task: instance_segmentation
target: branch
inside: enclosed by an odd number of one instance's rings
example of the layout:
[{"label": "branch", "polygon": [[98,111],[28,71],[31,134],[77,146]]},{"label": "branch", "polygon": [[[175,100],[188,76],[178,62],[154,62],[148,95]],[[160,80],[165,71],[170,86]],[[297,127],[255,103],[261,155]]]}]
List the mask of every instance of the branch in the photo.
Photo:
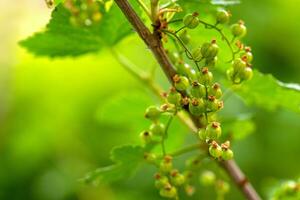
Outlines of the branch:
[{"label": "branch", "polygon": [[[133,9],[127,0],[115,0],[115,1],[121,10],[128,20],[132,25],[148,47],[152,52],[166,75],[171,83],[173,83],[172,78],[176,73],[163,47],[160,39],[156,33],[152,34],[148,28],[144,24],[140,18]],[[232,179],[239,187],[247,199],[252,200],[259,200],[261,199],[251,184],[247,179],[234,160],[228,161],[222,161],[220,164],[227,172]]]}]

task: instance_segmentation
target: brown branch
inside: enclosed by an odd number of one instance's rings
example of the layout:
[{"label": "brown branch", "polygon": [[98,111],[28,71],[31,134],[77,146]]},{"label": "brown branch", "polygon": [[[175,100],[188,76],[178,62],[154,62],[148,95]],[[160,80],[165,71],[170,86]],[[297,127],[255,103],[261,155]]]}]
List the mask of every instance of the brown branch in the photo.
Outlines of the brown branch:
[{"label": "brown branch", "polygon": [[[115,0],[115,1],[123,13],[145,43],[148,47],[153,53],[158,62],[171,83],[173,84],[172,78],[176,73],[163,47],[160,39],[156,33],[152,34],[150,31],[141,20],[140,18],[133,9],[127,0]],[[253,187],[239,167],[233,159],[229,161],[223,161],[219,164],[227,171],[228,174],[240,189],[248,200],[259,200],[261,199]],[[197,120],[192,120],[195,122]]]}]

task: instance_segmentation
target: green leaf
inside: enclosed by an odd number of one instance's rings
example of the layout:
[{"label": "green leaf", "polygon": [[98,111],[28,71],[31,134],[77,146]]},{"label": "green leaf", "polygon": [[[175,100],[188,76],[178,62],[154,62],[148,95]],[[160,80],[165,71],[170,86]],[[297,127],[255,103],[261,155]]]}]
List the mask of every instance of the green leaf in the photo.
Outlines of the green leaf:
[{"label": "green leaf", "polygon": [[130,25],[117,6],[114,3],[107,13],[102,7],[101,12],[104,15],[99,23],[86,27],[75,27],[70,22],[70,12],[60,3],[52,13],[52,17],[45,30],[37,33],[27,39],[20,42],[21,45],[36,55],[55,57],[64,56],[75,56],[98,51],[105,46],[112,46],[116,44],[125,37],[133,32]]},{"label": "green leaf", "polygon": [[133,174],[137,169],[139,165],[143,160],[143,158],[145,150],[143,147],[139,146],[127,145],[116,147],[112,150],[111,155],[111,159],[114,163],[115,164],[109,166],[100,168],[86,175],[86,177],[82,179],[87,183],[108,183],[122,179],[127,178]]},{"label": "green leaf", "polygon": [[300,113],[300,86],[297,84],[286,84],[275,79],[272,75],[268,74],[263,74],[256,70],[254,70],[254,75],[251,81],[246,82],[236,89],[234,90],[250,105],[255,105],[264,108],[268,110],[273,111],[279,108],[283,108],[288,109],[295,112]]},{"label": "green leaf", "polygon": [[255,123],[250,119],[248,115],[241,115],[236,119],[229,121],[222,122],[222,132],[223,132],[225,137],[228,138],[228,137],[233,139],[236,140],[240,140],[245,138],[249,135],[253,133],[255,130]]}]

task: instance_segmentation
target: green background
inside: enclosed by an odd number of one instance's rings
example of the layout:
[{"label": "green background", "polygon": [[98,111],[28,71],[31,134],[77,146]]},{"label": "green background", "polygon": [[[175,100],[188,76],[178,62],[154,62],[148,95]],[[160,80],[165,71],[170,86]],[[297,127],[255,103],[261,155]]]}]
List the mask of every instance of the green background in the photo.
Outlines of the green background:
[{"label": "green background", "polygon": [[[84,174],[100,166],[110,165],[109,152],[114,146],[131,143],[139,143],[138,133],[149,124],[143,118],[144,109],[150,104],[158,100],[119,65],[108,51],[76,58],[52,59],[35,57],[20,47],[16,43],[40,29],[48,22],[51,11],[46,8],[43,1],[37,0],[2,0],[0,4],[0,153],[0,200],[17,200],[21,199],[36,200],[86,200],[99,199],[103,200],[160,199],[153,185],[153,176],[155,169],[145,166],[133,178],[109,185],[87,186],[77,182]],[[300,134],[300,116],[287,110],[281,109],[272,112],[257,108],[250,107],[232,97],[226,104],[226,110],[235,110],[238,101],[240,110],[252,114],[256,127],[254,133],[234,143],[235,156],[237,161],[263,197],[267,198],[270,186],[287,179],[294,179],[300,176]],[[272,73],[276,78],[285,82],[300,82],[300,38],[300,15],[298,1],[267,0],[263,1],[253,0],[243,2],[239,5],[232,7],[233,22],[241,18],[246,22],[249,33],[245,41],[252,46],[255,58],[254,67],[265,73]],[[135,36],[131,36],[117,46],[119,50],[126,53],[136,63],[143,67],[149,63],[154,64],[150,53]],[[205,191],[198,183],[199,194],[193,198],[215,199],[214,193]],[[244,199],[237,190],[233,189],[227,199]],[[175,144],[180,144],[184,138],[184,132],[173,140]],[[159,82],[165,83],[162,77]],[[187,131],[182,127],[181,132]]]}]

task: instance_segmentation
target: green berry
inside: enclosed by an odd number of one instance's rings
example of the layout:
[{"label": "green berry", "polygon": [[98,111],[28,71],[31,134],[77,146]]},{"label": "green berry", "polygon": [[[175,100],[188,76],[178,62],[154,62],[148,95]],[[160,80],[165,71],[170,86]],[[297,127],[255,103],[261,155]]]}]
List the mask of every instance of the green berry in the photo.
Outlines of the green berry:
[{"label": "green berry", "polygon": [[205,86],[201,84],[196,81],[194,81],[191,86],[190,92],[191,96],[197,98],[201,98],[205,96],[206,91]]},{"label": "green berry", "polygon": [[226,182],[222,180],[218,180],[216,183],[216,185],[215,185],[217,193],[221,194],[225,194],[229,192],[230,188],[230,185]]},{"label": "green berry", "polygon": [[220,123],[216,122],[213,122],[209,124],[206,128],[206,132],[208,139],[216,140],[217,139],[221,136],[222,131],[221,130]]},{"label": "green berry", "polygon": [[212,85],[211,90],[212,91],[210,91],[212,95],[216,97],[218,99],[222,97],[222,91],[220,85],[221,84],[216,83]]},{"label": "green berry", "polygon": [[253,72],[251,68],[250,67],[246,67],[241,73],[241,78],[244,80],[248,80],[252,79],[253,76]]},{"label": "green berry", "polygon": [[151,120],[156,120],[160,117],[161,113],[161,110],[157,107],[155,106],[151,106],[147,108],[145,113],[145,117]]},{"label": "green berry", "polygon": [[182,95],[178,92],[177,92],[175,88],[171,88],[171,89],[167,97],[167,101],[171,104],[173,104],[177,106],[179,106],[181,102],[182,98]]},{"label": "green berry", "polygon": [[156,159],[157,161],[157,156],[155,154],[151,153],[145,153],[144,156],[144,160],[149,163],[155,163]]},{"label": "green berry", "polygon": [[173,197],[173,199],[177,197],[177,189],[174,187],[170,185],[168,186],[163,187],[165,188],[160,189],[160,195],[163,197],[172,199]]},{"label": "green berry", "polygon": [[217,13],[216,19],[217,23],[222,24],[224,24],[228,22],[230,18],[230,14],[225,10],[219,10]]},{"label": "green berry", "polygon": [[169,53],[168,51],[168,55],[172,63],[175,65],[179,64],[180,57],[178,53],[176,52]]},{"label": "green berry", "polygon": [[153,135],[160,136],[164,135],[165,131],[165,125],[162,123],[155,123],[151,124],[149,131],[150,130],[152,133]]},{"label": "green berry", "polygon": [[209,71],[207,67],[204,67],[201,71],[200,81],[202,84],[207,85],[211,83],[213,79],[213,74]]},{"label": "green berry", "polygon": [[206,141],[207,137],[206,130],[204,129],[199,129],[198,132],[198,136],[200,140],[205,141]]},{"label": "green berry", "polygon": [[153,141],[152,138],[153,137],[151,132],[147,131],[144,131],[140,133],[140,137],[143,143],[144,142],[146,144],[148,144],[152,142]]},{"label": "green berry", "polygon": [[181,32],[179,36],[179,38],[184,42],[182,43],[188,44],[190,42],[191,38],[191,37],[187,32],[187,30],[185,30]]},{"label": "green berry", "polygon": [[191,114],[195,116],[200,116],[204,111],[205,113],[205,104],[203,100],[204,99],[199,99],[195,98],[191,100],[189,104],[189,110]]},{"label": "green berry", "polygon": [[161,162],[159,166],[160,171],[163,173],[169,173],[173,168],[172,159],[173,158],[169,156],[165,156],[163,160]]},{"label": "green berry", "polygon": [[210,96],[212,95],[208,96],[207,106],[210,111],[215,111],[219,110],[219,102],[216,98],[215,96]]},{"label": "green berry", "polygon": [[156,173],[154,177],[155,177],[155,187],[159,189],[163,188],[168,185],[169,185],[169,180],[167,176],[161,175],[160,173]]},{"label": "green berry", "polygon": [[198,14],[196,13],[192,13],[194,14],[188,14],[183,18],[183,22],[186,27],[190,29],[192,29],[196,28],[199,24]]},{"label": "green berry", "polygon": [[187,77],[183,76],[175,75],[173,78],[175,88],[180,91],[184,91],[188,89],[187,88],[189,87],[189,81]]},{"label": "green berry", "polygon": [[246,26],[245,26],[243,21],[239,21],[239,23],[233,24],[231,27],[231,31],[234,37],[242,37],[246,35],[247,31],[247,30]]},{"label": "green berry", "polygon": [[247,63],[240,58],[236,58],[233,62],[232,65],[235,72],[236,73],[237,73],[245,69],[247,65]]},{"label": "green berry", "polygon": [[216,180],[216,178],[215,174],[211,171],[204,171],[200,176],[200,180],[201,184],[203,184],[205,186],[210,186],[214,184]]},{"label": "green berry", "polygon": [[227,77],[227,78],[235,84],[237,84],[241,82],[241,80],[239,76],[238,77],[234,70],[235,69],[231,68],[226,71]]},{"label": "green berry", "polygon": [[230,149],[224,149],[222,155],[222,159],[225,160],[229,160],[233,158],[234,154],[232,150]]},{"label": "green berry", "polygon": [[216,56],[212,58],[206,58],[205,62],[206,66],[211,67],[215,66],[218,60],[218,57]]},{"label": "green berry", "polygon": [[192,56],[194,60],[199,61],[201,60],[202,56],[201,52],[201,48],[196,48],[192,50]]},{"label": "green berry", "polygon": [[212,142],[209,148],[209,152],[212,157],[217,158],[221,157],[223,152],[221,147],[216,143],[218,142],[213,141]]},{"label": "green berry", "polygon": [[211,60],[216,56],[217,56],[219,49],[218,45],[216,44],[216,40],[212,40],[211,43],[204,43],[201,48],[201,51],[202,57],[211,59]]},{"label": "green berry", "polygon": [[184,184],[185,182],[185,177],[184,175],[179,173],[178,170],[172,170],[170,174],[171,176],[171,183],[176,186],[180,186]]},{"label": "green berry", "polygon": [[241,54],[241,56],[243,59],[244,60],[249,63],[251,63],[253,59],[253,56],[251,52],[251,48],[249,47],[245,47],[245,52]]}]

